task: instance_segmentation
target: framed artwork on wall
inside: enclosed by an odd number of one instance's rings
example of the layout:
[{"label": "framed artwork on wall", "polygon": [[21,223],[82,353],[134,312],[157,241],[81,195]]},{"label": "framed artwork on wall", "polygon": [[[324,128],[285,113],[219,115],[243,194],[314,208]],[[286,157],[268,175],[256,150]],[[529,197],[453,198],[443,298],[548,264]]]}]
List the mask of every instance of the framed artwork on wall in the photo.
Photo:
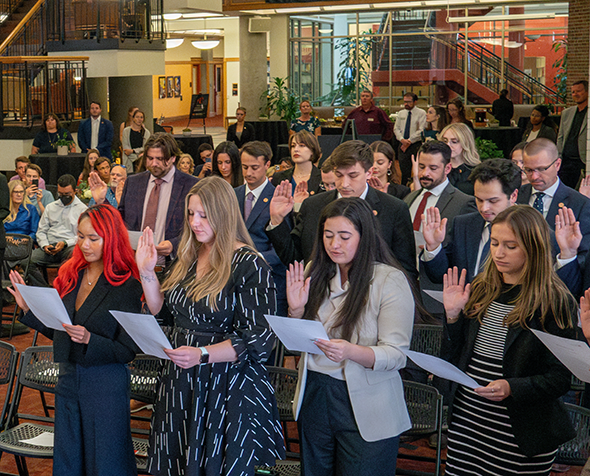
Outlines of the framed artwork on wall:
[{"label": "framed artwork on wall", "polygon": [[158,78],[158,82],[159,96],[160,99],[166,98],[166,78],[162,76]]},{"label": "framed artwork on wall", "polygon": [[181,77],[179,76],[174,76],[174,97],[181,97]]},{"label": "framed artwork on wall", "polygon": [[167,97],[169,98],[173,98],[174,96],[174,77],[172,76],[168,76],[167,79]]}]

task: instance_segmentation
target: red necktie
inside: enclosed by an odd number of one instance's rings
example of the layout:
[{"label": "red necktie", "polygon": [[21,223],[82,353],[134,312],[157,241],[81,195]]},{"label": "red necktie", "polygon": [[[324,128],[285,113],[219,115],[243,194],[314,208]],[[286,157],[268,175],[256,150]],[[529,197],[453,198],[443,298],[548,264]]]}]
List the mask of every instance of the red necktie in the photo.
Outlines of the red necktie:
[{"label": "red necktie", "polygon": [[432,193],[428,191],[429,192],[425,192],[416,212],[416,214],[413,221],[413,228],[415,231],[419,231],[422,221],[422,215],[424,212],[426,205],[427,200],[432,194]]},{"label": "red necktie", "polygon": [[144,229],[149,226],[151,230],[155,233],[156,221],[159,202],[160,189],[163,179],[159,179],[159,178],[154,180],[154,186],[150,194],[145,215],[144,224]]}]

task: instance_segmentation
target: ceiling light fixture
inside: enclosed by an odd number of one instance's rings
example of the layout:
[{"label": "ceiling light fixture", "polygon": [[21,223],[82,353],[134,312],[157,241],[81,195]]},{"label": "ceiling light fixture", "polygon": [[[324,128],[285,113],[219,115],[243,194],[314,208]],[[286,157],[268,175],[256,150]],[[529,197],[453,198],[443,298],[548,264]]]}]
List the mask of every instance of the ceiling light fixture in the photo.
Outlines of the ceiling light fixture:
[{"label": "ceiling light fixture", "polygon": [[[203,50],[207,50],[212,49],[219,45],[220,40],[207,40],[207,35],[205,32],[203,40],[197,40],[190,42],[195,48]],[[203,30],[207,32],[206,18],[204,18],[204,26]]]},{"label": "ceiling light fixture", "polygon": [[168,38],[170,39],[166,39],[166,48],[169,49],[175,48],[179,46],[184,42],[184,38]]}]

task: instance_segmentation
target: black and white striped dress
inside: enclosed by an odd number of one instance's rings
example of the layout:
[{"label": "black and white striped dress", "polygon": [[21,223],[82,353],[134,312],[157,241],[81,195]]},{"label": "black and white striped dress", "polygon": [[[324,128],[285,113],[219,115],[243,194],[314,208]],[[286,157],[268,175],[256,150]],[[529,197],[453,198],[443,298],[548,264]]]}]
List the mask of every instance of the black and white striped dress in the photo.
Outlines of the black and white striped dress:
[{"label": "black and white striped dress", "polygon": [[[515,439],[506,406],[501,402],[494,402],[479,396],[471,389],[460,385],[454,398],[452,421],[450,426],[446,469],[445,476],[474,475],[480,476],[515,475],[549,475],[556,451],[538,455],[530,458],[521,453]],[[473,354],[466,373],[483,386],[492,381],[504,378],[502,369],[503,355],[508,328],[503,325],[503,319],[515,306],[493,301],[484,317],[476,338]]]},{"label": "black and white striped dress", "polygon": [[[183,369],[168,361],[164,367],[152,421],[148,470],[152,475],[183,476],[253,475],[255,464],[274,465],[276,459],[284,456],[283,438],[273,390],[262,362],[266,361],[274,343],[274,337],[268,326],[263,314],[274,314],[276,306],[275,289],[268,266],[260,256],[246,248],[240,248],[234,255],[231,280],[218,298],[218,312],[211,311],[207,298],[194,302],[188,298],[182,283],[167,293],[166,302],[174,317],[175,327],[171,340],[174,348],[184,345],[199,347],[221,342],[230,338],[238,356],[237,362],[198,365],[189,369]],[[196,263],[187,275],[195,272]]]}]

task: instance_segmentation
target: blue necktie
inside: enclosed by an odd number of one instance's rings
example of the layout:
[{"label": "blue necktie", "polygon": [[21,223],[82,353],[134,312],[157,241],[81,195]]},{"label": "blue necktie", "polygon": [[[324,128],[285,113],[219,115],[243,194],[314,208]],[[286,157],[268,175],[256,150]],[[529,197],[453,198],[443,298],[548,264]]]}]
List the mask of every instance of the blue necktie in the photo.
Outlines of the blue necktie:
[{"label": "blue necktie", "polygon": [[533,208],[538,211],[543,215],[544,213],[543,197],[545,196],[545,193],[541,192],[537,192],[535,200],[533,204]]},{"label": "blue necktie", "polygon": [[405,125],[404,135],[403,138],[405,139],[409,139],[410,135],[411,119],[411,111],[409,111],[408,114]]}]

